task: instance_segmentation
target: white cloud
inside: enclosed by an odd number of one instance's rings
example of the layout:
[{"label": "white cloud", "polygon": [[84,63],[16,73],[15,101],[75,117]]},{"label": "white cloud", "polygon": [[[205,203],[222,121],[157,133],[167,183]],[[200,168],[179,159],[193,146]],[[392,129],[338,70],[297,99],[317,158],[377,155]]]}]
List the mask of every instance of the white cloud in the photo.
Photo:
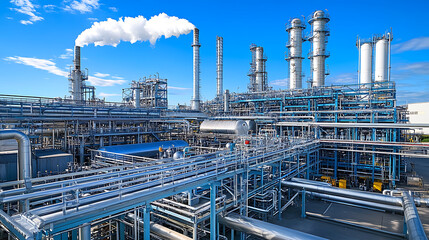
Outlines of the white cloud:
[{"label": "white cloud", "polygon": [[354,73],[344,73],[336,75],[334,75],[328,79],[331,84],[337,85],[341,85],[356,84],[358,83],[358,77],[357,72],[352,72]]},{"label": "white cloud", "polygon": [[418,37],[420,38],[415,38],[404,42],[392,45],[392,51],[395,53],[400,53],[408,51],[415,51],[429,49],[429,37]]},{"label": "white cloud", "polygon": [[111,74],[107,74],[96,72],[94,75],[94,76],[102,78],[109,77],[110,75]]},{"label": "white cloud", "polygon": [[14,19],[11,17],[6,17],[7,19],[12,20]]},{"label": "white cloud", "polygon": [[55,9],[58,7],[54,5],[44,5],[43,8],[45,11],[46,12],[55,12]]},{"label": "white cloud", "polygon": [[429,75],[429,62],[416,62],[414,63],[406,64],[397,68],[400,71],[407,71],[412,74],[427,75]]},{"label": "white cloud", "polygon": [[[13,57],[7,57],[3,60],[14,62],[16,63],[34,67],[35,68],[47,71],[50,73],[63,77],[68,77],[68,72],[62,70],[55,65],[57,64],[50,60],[34,58],[22,57],[17,56]],[[96,86],[111,86],[124,84],[127,81],[123,80],[100,79],[99,77],[89,76],[88,81],[91,85]]]},{"label": "white cloud", "polygon": [[107,93],[101,92],[98,94],[96,94],[100,97],[110,97],[121,96],[120,94],[112,93]]},{"label": "white cloud", "polygon": [[178,90],[183,91],[190,90],[190,88],[177,87],[173,86],[168,86],[167,88],[171,90]]},{"label": "white cloud", "polygon": [[115,7],[109,7],[109,9],[113,12],[118,12],[118,9]]},{"label": "white cloud", "polygon": [[125,78],[116,76],[111,76],[111,78],[119,80],[123,80]]},{"label": "white cloud", "polygon": [[92,12],[94,9],[98,9],[99,7],[99,0],[74,0],[68,5],[64,8],[66,11],[75,12],[80,12],[81,14],[88,13]]},{"label": "white cloud", "polygon": [[59,76],[66,77],[68,76],[68,73],[58,68],[55,63],[49,60],[43,59],[33,58],[14,56],[16,57],[6,57],[5,60],[7,61],[11,61],[16,63],[34,67],[35,68],[47,71],[51,73]]},{"label": "white cloud", "polygon": [[183,34],[188,34],[195,26],[187,20],[176,17],[171,17],[164,13],[160,14],[152,17],[148,20],[142,16],[134,17],[127,17],[116,20],[109,18],[105,21],[93,23],[92,27],[83,31],[77,38],[75,42],[76,46],[85,46],[94,43],[95,46],[102,46],[106,45],[117,46],[122,41],[133,43],[140,41],[148,41],[154,45],[156,41],[163,36],[167,38],[174,36],[178,37]]},{"label": "white cloud", "polygon": [[73,49],[65,49],[65,53],[60,55],[59,58],[64,59],[68,59],[72,57],[73,55]]},{"label": "white cloud", "polygon": [[43,20],[44,18],[35,14],[37,13],[36,8],[38,8],[38,6],[37,5],[33,5],[31,1],[29,0],[11,0],[10,2],[16,6],[16,8],[11,8],[11,10],[27,15],[30,17],[28,20],[24,20],[20,21],[22,24],[26,25],[31,24],[34,22]]},{"label": "white cloud", "polygon": [[285,78],[283,79],[279,79],[271,81],[269,83],[271,86],[286,87],[290,86],[289,85],[289,78]]},{"label": "white cloud", "polygon": [[92,21],[95,22],[93,21],[98,21],[98,18],[88,18],[88,20]]}]

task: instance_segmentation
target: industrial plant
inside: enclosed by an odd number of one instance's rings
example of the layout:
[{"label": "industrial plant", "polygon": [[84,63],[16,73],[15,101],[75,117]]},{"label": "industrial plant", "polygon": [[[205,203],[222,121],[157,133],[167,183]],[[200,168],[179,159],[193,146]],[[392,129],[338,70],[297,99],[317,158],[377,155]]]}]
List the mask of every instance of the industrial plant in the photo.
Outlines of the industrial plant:
[{"label": "industrial plant", "polygon": [[[217,86],[214,99],[204,100],[200,91],[200,49],[205,43],[199,39],[200,29],[193,28],[193,42],[187,46],[193,53],[193,70],[193,93],[189,104],[168,108],[168,80],[158,73],[130,82],[129,87],[118,91],[122,96],[122,102],[108,102],[95,96],[96,88],[88,83],[88,73],[82,69],[81,46],[75,46],[73,64],[69,74],[70,96],[62,98],[32,97],[16,95],[0,95],[0,211],[0,239],[56,240],[123,239],[197,239],[224,240],[231,239],[427,239],[429,219],[429,197],[421,176],[417,175],[409,159],[429,159],[429,144],[415,140],[420,130],[429,128],[429,124],[411,123],[407,106],[397,106],[395,82],[391,80],[391,44],[394,38],[391,30],[356,41],[359,73],[355,83],[346,85],[327,85],[329,53],[330,17],[327,11],[318,10],[306,18],[292,18],[285,27],[289,39],[285,39],[285,70],[289,75],[289,89],[279,90],[269,86],[266,51],[269,47],[250,43],[249,55],[248,89],[238,93],[224,88],[224,42],[222,36],[212,36],[216,43],[216,78],[212,80]],[[304,75],[303,64],[306,60],[312,66],[307,80]],[[305,44],[312,47],[306,56],[302,51]]]}]

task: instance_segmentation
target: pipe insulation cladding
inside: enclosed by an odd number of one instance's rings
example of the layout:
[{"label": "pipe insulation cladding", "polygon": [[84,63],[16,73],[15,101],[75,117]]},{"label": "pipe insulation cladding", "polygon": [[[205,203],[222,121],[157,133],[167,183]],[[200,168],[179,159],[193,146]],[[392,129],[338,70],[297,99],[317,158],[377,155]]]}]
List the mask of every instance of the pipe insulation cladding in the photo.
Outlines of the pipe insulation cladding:
[{"label": "pipe insulation cladding", "polygon": [[206,120],[201,123],[200,128],[200,132],[215,133],[231,134],[242,135],[247,135],[249,130],[249,126],[248,125],[245,121],[241,120]]},{"label": "pipe insulation cladding", "polygon": [[229,228],[265,239],[270,240],[324,240],[325,238],[320,237],[277,225],[262,221],[240,215],[235,213],[231,213],[226,216],[218,216],[219,222]]},{"label": "pipe insulation cladding", "polygon": [[17,163],[18,180],[24,180],[27,188],[29,187],[28,184],[32,183],[26,180],[31,180],[31,145],[29,137],[25,134],[19,131],[15,130],[0,130],[0,140],[4,140],[15,139],[18,143],[18,165]]},{"label": "pipe insulation cladding", "polygon": [[286,59],[289,63],[289,69],[290,89],[301,89],[302,87],[302,44],[304,40],[302,34],[304,28],[305,30],[305,26],[299,18],[294,18],[290,23],[286,30],[289,34],[289,42],[287,46],[289,49],[289,55]]},{"label": "pipe insulation cladding", "polygon": [[321,10],[319,10],[314,12],[309,22],[312,27],[312,35],[309,39],[312,43],[312,49],[308,57],[312,60],[311,68],[312,74],[312,87],[320,87],[324,86],[325,82],[326,69],[325,64],[325,60],[329,55],[326,50],[327,36],[329,36],[329,30],[326,25],[330,20],[328,14]]},{"label": "pipe insulation cladding", "polygon": [[191,102],[191,106],[192,110],[199,111],[200,109],[200,60],[199,49],[201,46],[199,42],[199,30],[198,28],[194,28],[194,35],[192,47],[193,47],[193,97]]}]

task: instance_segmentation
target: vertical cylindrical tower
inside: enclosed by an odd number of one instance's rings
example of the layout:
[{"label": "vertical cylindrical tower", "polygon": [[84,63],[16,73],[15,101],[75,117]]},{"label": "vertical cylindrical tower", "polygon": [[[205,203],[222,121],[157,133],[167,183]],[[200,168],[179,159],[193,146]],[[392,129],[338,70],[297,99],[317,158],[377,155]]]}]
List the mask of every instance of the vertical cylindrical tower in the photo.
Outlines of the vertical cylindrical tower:
[{"label": "vertical cylindrical tower", "polygon": [[312,86],[317,87],[324,86],[325,80],[325,59],[330,56],[326,50],[327,36],[329,36],[329,30],[326,25],[330,21],[328,14],[321,10],[319,10],[314,12],[309,21],[309,23],[312,27],[312,35],[309,39],[312,43],[312,50],[309,55],[309,57],[312,61]]},{"label": "vertical cylindrical tower", "polygon": [[385,35],[377,40],[376,38],[375,51],[375,82],[380,82],[387,81],[388,79],[388,46],[389,42]]},{"label": "vertical cylindrical tower", "polygon": [[289,42],[286,47],[289,48],[289,55],[286,59],[289,63],[289,71],[290,89],[298,89],[302,88],[302,44],[304,40],[302,33],[303,29],[305,29],[305,25],[303,23],[299,18],[296,18],[291,20],[286,29],[289,34]]},{"label": "vertical cylindrical tower", "polygon": [[369,87],[369,85],[366,85],[372,83],[372,54],[373,50],[372,43],[370,42],[361,42],[360,45],[360,84],[366,84],[362,86],[365,87]]},{"label": "vertical cylindrical tower", "polygon": [[224,96],[224,112],[229,112],[229,100],[230,96],[228,88],[226,91],[225,89]]},{"label": "vertical cylindrical tower", "polygon": [[83,99],[83,92],[82,90],[83,86],[83,82],[84,80],[82,76],[81,68],[80,63],[81,65],[80,56],[80,46],[75,46],[74,53],[74,66],[70,74],[69,79],[71,85],[70,88],[70,92],[73,100],[78,101],[82,101]]},{"label": "vertical cylindrical tower", "polygon": [[218,36],[217,37],[217,43],[216,47],[217,59],[217,96],[219,100],[222,99],[223,89],[223,38]]},{"label": "vertical cylindrical tower", "polygon": [[140,84],[138,82],[134,82],[134,84],[132,84],[133,94],[133,98],[134,102],[133,100],[134,106],[136,108],[140,108],[140,96],[141,98]]},{"label": "vertical cylindrical tower", "polygon": [[263,47],[256,47],[255,52],[256,69],[255,72],[256,76],[255,81],[256,88],[255,91],[257,92],[261,92],[266,90],[266,75],[265,66],[266,60],[264,57],[263,51]]},{"label": "vertical cylindrical tower", "polygon": [[200,108],[200,64],[199,49],[201,45],[199,43],[199,30],[198,28],[194,28],[194,37],[192,46],[193,48],[193,98],[191,102],[191,106],[192,110],[200,111]]}]

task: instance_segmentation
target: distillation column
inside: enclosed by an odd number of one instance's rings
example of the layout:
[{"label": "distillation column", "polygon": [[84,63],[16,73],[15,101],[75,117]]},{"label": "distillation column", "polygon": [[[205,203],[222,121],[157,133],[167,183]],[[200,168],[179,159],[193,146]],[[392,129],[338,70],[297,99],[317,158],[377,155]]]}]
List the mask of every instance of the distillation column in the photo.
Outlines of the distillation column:
[{"label": "distillation column", "polygon": [[311,67],[312,75],[312,87],[319,87],[324,86],[325,80],[325,59],[330,56],[326,50],[327,35],[329,37],[329,30],[326,25],[330,21],[328,14],[321,10],[319,10],[314,12],[309,22],[312,27],[312,35],[309,39],[312,43],[312,50],[309,55],[309,57],[312,61]]},{"label": "distillation column", "polygon": [[286,30],[289,34],[289,43],[286,48],[289,48],[289,55],[286,59],[289,63],[289,68],[290,76],[289,74],[290,85],[290,89],[301,89],[302,87],[302,44],[304,40],[302,33],[303,29],[305,29],[305,26],[299,18],[294,18],[289,24]]},{"label": "distillation column", "polygon": [[198,28],[194,28],[194,37],[192,46],[193,48],[193,98],[191,102],[191,106],[192,110],[200,111],[200,62],[199,49],[201,45],[199,43],[199,30]]},{"label": "distillation column", "polygon": [[73,100],[78,101],[82,101],[83,99],[83,81],[84,81],[81,70],[80,63],[80,46],[75,46],[74,53],[74,66],[70,74],[69,79],[71,85],[70,90],[71,95]]},{"label": "distillation column", "polygon": [[375,82],[381,82],[390,80],[389,72],[390,58],[390,44],[392,39],[391,34],[392,33],[387,33],[381,37],[374,37],[375,47],[375,77],[374,75]]},{"label": "distillation column", "polygon": [[256,73],[255,84],[255,92],[262,92],[266,90],[267,89],[266,74],[266,58],[264,58],[263,49],[263,47],[256,47],[255,52],[255,62],[256,68],[255,75]]},{"label": "distillation column", "polygon": [[222,99],[223,89],[223,38],[218,36],[217,37],[216,53],[217,55],[217,97],[220,101]]},{"label": "distillation column", "polygon": [[368,41],[363,41],[359,40],[357,44],[358,44],[360,61],[360,67],[359,71],[360,79],[360,84],[366,84],[361,87],[368,88],[370,83],[372,83],[372,57],[373,47],[372,42]]}]

